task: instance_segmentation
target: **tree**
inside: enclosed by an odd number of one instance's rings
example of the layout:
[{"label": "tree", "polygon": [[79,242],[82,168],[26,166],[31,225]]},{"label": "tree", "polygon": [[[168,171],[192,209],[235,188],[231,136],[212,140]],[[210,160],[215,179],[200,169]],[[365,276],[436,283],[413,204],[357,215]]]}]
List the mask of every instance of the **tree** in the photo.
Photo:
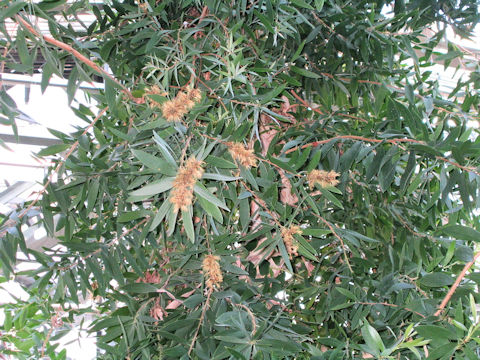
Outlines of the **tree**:
[{"label": "tree", "polygon": [[[89,95],[98,102],[98,111],[71,104],[88,126],[72,134],[54,133],[63,143],[45,148],[37,156],[50,158],[53,164],[38,198],[26,203],[24,208],[2,215],[0,258],[5,281],[16,275],[20,251],[40,264],[38,269],[23,273],[34,278],[30,300],[2,306],[7,313],[0,338],[10,349],[3,352],[21,358],[66,358],[52,342],[68,329],[68,323],[90,311],[96,318],[89,331],[97,335],[100,359],[265,359],[454,358],[478,359],[480,352],[476,259],[475,245],[480,239],[478,216],[480,142],[478,138],[479,66],[466,50],[446,39],[447,26],[462,36],[469,36],[478,19],[477,1],[396,1],[298,0],[230,1],[212,0],[114,1],[100,5],[50,0],[37,3],[3,1],[0,17],[19,24],[15,38],[10,36],[2,24],[4,55],[1,60],[6,68],[30,73],[38,53],[44,58],[42,87],[46,87],[52,74],[63,75],[65,62],[75,62],[66,88],[71,101],[81,81],[103,77],[104,91]],[[448,64],[468,64],[472,71],[448,94],[431,73],[433,63]],[[40,223],[62,246],[40,252],[28,248],[22,233],[27,224]],[[15,127],[15,101],[2,89],[2,121]],[[92,12],[96,20],[77,29],[56,20],[73,21],[83,12]],[[50,35],[39,34],[34,18],[48,20]],[[14,63],[12,53],[18,53],[22,63]],[[77,306],[92,298],[87,309]]]}]

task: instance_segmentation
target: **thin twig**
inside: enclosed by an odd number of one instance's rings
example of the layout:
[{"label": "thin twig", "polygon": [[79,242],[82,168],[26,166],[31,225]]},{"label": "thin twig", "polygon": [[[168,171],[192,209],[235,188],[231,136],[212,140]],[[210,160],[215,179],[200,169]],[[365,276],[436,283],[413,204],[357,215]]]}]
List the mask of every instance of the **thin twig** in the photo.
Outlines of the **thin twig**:
[{"label": "thin twig", "polygon": [[49,340],[54,328],[53,329],[53,325],[49,330],[45,339],[42,345],[41,352],[41,357],[44,358],[44,354],[45,352],[46,346]]},{"label": "thin twig", "polygon": [[185,159],[186,153],[187,151],[193,136],[193,134],[192,134],[190,135],[189,135],[185,142],[180,159],[180,167],[182,167]]},{"label": "thin twig", "polygon": [[291,90],[290,92],[295,98],[301,102],[302,106],[303,106],[316,112],[322,115],[325,115],[321,110],[314,108],[298,95],[297,95],[295,91]]},{"label": "thin twig", "polygon": [[286,154],[290,153],[298,149],[298,148],[303,149],[310,147],[314,147],[323,144],[327,143],[334,140],[343,139],[358,140],[366,142],[377,143],[385,142],[389,143],[394,144],[405,142],[420,144],[425,145],[425,143],[421,141],[413,139],[406,138],[386,139],[377,139],[367,138],[362,136],[352,135],[340,135],[327,139],[313,142],[305,144],[299,147],[295,147],[290,149],[286,151]]},{"label": "thin twig", "polygon": [[251,337],[253,337],[257,331],[256,318],[252,311],[251,312],[250,308],[243,304],[238,304],[234,303],[228,298],[225,299],[233,305],[241,308],[245,310],[248,314],[250,316],[252,327]]},{"label": "thin twig", "polygon": [[190,356],[190,354],[193,349],[195,343],[198,336],[199,331],[204,319],[206,311],[209,305],[210,298],[213,291],[213,289],[209,289],[207,294],[207,298],[202,310],[198,325],[197,327],[193,338],[187,354]]},{"label": "thin twig", "polygon": [[480,256],[480,251],[479,250],[474,256],[473,260],[465,264],[464,268],[458,276],[456,280],[444,298],[441,303],[434,315],[435,316],[439,316],[453,295],[460,283],[463,279],[465,276],[467,272]]},{"label": "thin twig", "polygon": [[354,273],[350,263],[347,256],[346,247],[344,243],[342,238],[336,233],[332,225],[326,220],[321,216],[317,214],[315,214],[315,216],[324,222],[329,228],[332,232],[335,237],[340,241],[342,247],[345,260],[347,265],[349,269],[352,274]]},{"label": "thin twig", "polygon": [[376,305],[381,305],[398,308],[402,308],[405,310],[409,311],[418,315],[423,318],[426,318],[426,316],[418,312],[408,308],[400,306],[401,305],[392,304],[384,302],[354,302],[357,304],[373,306]]},{"label": "thin twig", "polygon": [[475,174],[480,176],[480,172],[473,167],[462,166],[456,162],[455,162],[444,157],[438,156],[435,157],[439,160],[441,160],[451,164],[452,165],[463,170],[475,173]]}]

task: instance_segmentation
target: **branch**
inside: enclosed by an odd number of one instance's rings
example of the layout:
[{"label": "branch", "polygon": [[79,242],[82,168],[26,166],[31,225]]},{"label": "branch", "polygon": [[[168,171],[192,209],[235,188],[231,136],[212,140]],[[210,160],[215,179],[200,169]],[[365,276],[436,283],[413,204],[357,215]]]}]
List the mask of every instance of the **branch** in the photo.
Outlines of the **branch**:
[{"label": "branch", "polygon": [[295,91],[291,90],[290,92],[296,99],[300,101],[301,105],[318,113],[322,115],[324,115],[324,114],[321,110],[314,108],[298,95],[297,95]]},{"label": "branch", "polygon": [[207,294],[207,298],[202,310],[201,317],[200,315],[199,323],[196,329],[195,333],[188,351],[188,356],[190,356],[190,354],[193,349],[195,343],[197,339],[199,331],[204,319],[206,311],[209,305],[210,298],[212,294],[212,289],[209,289]]},{"label": "branch", "polygon": [[121,87],[125,93],[129,96],[129,98],[135,101],[136,100],[128,89],[110,74],[96,64],[78,51],[66,44],[60,41],[55,39],[41,34],[37,31],[26,21],[18,15],[15,15],[15,19],[20,23],[31,33],[38,38],[40,38],[49,43],[62,49],[66,51],[95,71],[100,74],[103,78],[107,78],[109,79]]},{"label": "branch", "polygon": [[453,295],[462,280],[465,276],[467,272],[480,256],[480,251],[475,254],[475,255],[472,261],[466,263],[463,269],[450,289],[442,301],[440,305],[434,315],[435,316],[439,316]]},{"label": "branch", "polygon": [[[356,140],[373,143],[379,143],[384,142],[392,144],[405,143],[411,143],[423,145],[428,145],[424,142],[419,140],[406,138],[382,139],[377,139],[367,138],[362,136],[352,135],[340,135],[327,139],[313,142],[305,144],[301,146],[294,147],[286,151],[285,154],[288,154],[297,150],[298,149],[304,149],[310,147],[314,147],[323,144],[325,144],[331,141],[339,139],[345,139]],[[456,167],[465,171],[472,172],[480,176],[480,171],[473,167],[465,166],[441,156],[435,156],[436,159],[446,162]]]},{"label": "branch", "polygon": [[385,139],[375,139],[354,135],[340,135],[325,140],[317,141],[311,143],[305,144],[299,147],[295,147],[290,149],[286,151],[286,154],[290,153],[297,150],[298,148],[303,149],[316,146],[327,143],[333,140],[342,139],[360,140],[361,141],[375,143],[387,142],[388,143],[395,144],[404,142],[408,142],[413,143],[425,145],[426,144],[422,141],[407,138]]}]

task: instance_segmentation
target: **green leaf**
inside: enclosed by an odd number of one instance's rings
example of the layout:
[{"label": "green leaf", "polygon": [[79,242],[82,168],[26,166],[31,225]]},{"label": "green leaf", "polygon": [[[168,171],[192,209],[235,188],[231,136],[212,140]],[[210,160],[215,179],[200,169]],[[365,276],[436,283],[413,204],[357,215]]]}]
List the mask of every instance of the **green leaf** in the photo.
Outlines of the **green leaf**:
[{"label": "green leaf", "polygon": [[132,149],[132,152],[137,159],[139,159],[144,165],[153,170],[164,174],[170,176],[175,176],[177,171],[176,167],[173,167],[171,163],[168,162],[150,154],[141,150]]},{"label": "green leaf", "polygon": [[235,181],[241,178],[239,177],[237,177],[219,174],[213,173],[204,173],[202,177],[202,179],[206,179],[220,181]]},{"label": "green leaf", "polygon": [[265,16],[256,10],[254,10],[255,17],[256,15],[260,21],[270,33],[274,34],[275,32],[275,31],[270,22]]},{"label": "green leaf", "polygon": [[204,198],[200,196],[198,198],[199,203],[204,210],[217,221],[221,223],[223,223],[223,217],[221,212],[217,205],[214,204],[210,202]]},{"label": "green leaf", "polygon": [[291,3],[300,7],[305,8],[311,10],[315,10],[312,6],[303,0],[290,0]]},{"label": "green leaf", "polygon": [[107,77],[106,79],[105,77],[105,95],[106,101],[110,109],[114,111],[116,110],[116,88],[115,90],[116,85],[114,82]]},{"label": "green leaf", "polygon": [[172,154],[172,150],[168,144],[156,133],[158,132],[153,131],[154,139],[159,149],[166,160],[172,165],[176,168],[178,167],[176,162]]},{"label": "green leaf", "polygon": [[172,208],[172,203],[171,205],[170,201],[166,200],[167,201],[164,201],[159,209],[155,215],[151,224],[150,225],[150,229],[148,230],[152,231],[162,222],[168,212],[170,212]]},{"label": "green leaf", "polygon": [[418,333],[421,336],[428,339],[450,339],[454,340],[457,338],[456,333],[449,330],[442,326],[430,325],[421,325],[416,327],[415,328],[415,329]]},{"label": "green leaf", "polygon": [[131,211],[122,213],[118,216],[117,221],[122,223],[123,222],[129,222],[146,216],[150,213],[149,212],[143,209],[141,210]]},{"label": "green leaf", "polygon": [[462,240],[477,242],[480,242],[480,232],[477,231],[471,228],[461,225],[447,225],[442,228],[441,231],[446,234],[455,238]]},{"label": "green leaf", "polygon": [[121,289],[129,293],[146,293],[157,292],[158,288],[153,285],[152,284],[139,282],[140,283],[133,283],[124,285]]},{"label": "green leaf", "polygon": [[206,157],[205,161],[206,163],[219,168],[230,169],[234,169],[238,167],[233,163],[225,159],[218,157],[210,155]]},{"label": "green leaf", "polygon": [[448,286],[452,284],[453,284],[454,280],[451,276],[445,273],[435,272],[436,273],[431,273],[424,276],[419,280],[419,283],[424,286],[431,287],[439,287]]},{"label": "green leaf", "polygon": [[190,209],[186,211],[183,210],[181,211],[183,223],[187,236],[192,243],[196,242],[195,241],[195,237],[194,226],[193,226],[191,206],[190,205]]},{"label": "green leaf", "polygon": [[41,10],[46,11],[51,10],[59,7],[67,2],[67,0],[46,0],[41,2],[37,5]]},{"label": "green leaf", "polygon": [[427,360],[446,359],[450,359],[456,350],[457,344],[456,342],[449,342],[434,349],[430,352],[428,357]]},{"label": "green leaf", "polygon": [[325,0],[315,0],[315,2],[316,10],[320,12],[323,9],[324,3]]},{"label": "green leaf", "polygon": [[12,3],[4,10],[0,12],[0,21],[2,21],[2,22],[6,19],[10,17],[12,17],[20,11],[26,4],[26,2],[24,1],[17,0]]},{"label": "green leaf", "polygon": [[279,86],[276,87],[268,93],[262,96],[260,104],[265,104],[283,92],[286,87],[286,84],[281,84],[283,85]]},{"label": "green leaf", "polygon": [[308,70],[294,66],[291,66],[290,69],[294,72],[300,75],[308,78],[317,79],[321,78],[321,76]]},{"label": "green leaf", "polygon": [[328,188],[321,188],[321,190],[320,190],[323,196],[330,201],[335,205],[341,209],[345,209],[344,208],[341,202],[330,192]]},{"label": "green leaf", "polygon": [[107,126],[108,131],[110,132],[121,139],[127,141],[127,142],[131,142],[135,139],[133,137],[128,134],[122,132],[117,129],[110,127]]},{"label": "green leaf", "polygon": [[375,352],[373,355],[380,353],[385,350],[385,347],[383,342],[380,336],[376,330],[375,328],[374,328],[365,320],[363,325],[361,329],[361,331],[363,338],[369,349],[373,350]]},{"label": "green leaf", "polygon": [[343,295],[349,298],[354,301],[358,301],[355,295],[349,290],[344,288],[339,287],[335,287],[337,288],[335,289]]},{"label": "green leaf", "polygon": [[350,303],[345,303],[339,304],[329,308],[329,311],[336,311],[348,308],[356,304],[352,302],[348,302]]},{"label": "green leaf", "polygon": [[41,150],[36,154],[41,157],[53,155],[64,151],[70,148],[71,145],[67,144],[56,144],[47,147]]},{"label": "green leaf", "polygon": [[87,214],[91,213],[97,201],[97,198],[99,191],[100,184],[98,179],[94,179],[89,185],[87,200]]},{"label": "green leaf", "polygon": [[194,192],[200,197],[201,197],[207,201],[225,210],[230,211],[226,204],[222,201],[217,198],[200,183],[197,182],[194,187]]},{"label": "green leaf", "polygon": [[155,181],[141,188],[130,193],[131,196],[150,196],[162,193],[169,190],[173,187],[173,182],[174,178],[172,177],[168,177],[160,180]]}]

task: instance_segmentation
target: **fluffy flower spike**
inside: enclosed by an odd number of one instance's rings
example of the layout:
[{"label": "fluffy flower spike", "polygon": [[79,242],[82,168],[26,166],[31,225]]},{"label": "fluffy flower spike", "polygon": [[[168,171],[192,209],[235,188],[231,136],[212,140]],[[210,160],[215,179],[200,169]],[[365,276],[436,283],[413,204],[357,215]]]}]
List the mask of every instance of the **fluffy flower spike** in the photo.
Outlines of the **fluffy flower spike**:
[{"label": "fluffy flower spike", "polygon": [[246,149],[243,144],[236,142],[232,142],[227,144],[227,146],[232,157],[237,163],[239,163],[246,168],[255,167],[257,164],[257,160],[253,152],[253,149]]},{"label": "fluffy flower spike", "polygon": [[219,263],[220,257],[215,255],[210,254],[205,256],[202,265],[203,272],[206,279],[206,285],[208,289],[213,291],[214,287],[220,285],[223,281],[223,277]]},{"label": "fluffy flower spike", "polygon": [[307,176],[307,180],[309,184],[310,189],[313,189],[317,183],[322,187],[326,187],[335,186],[340,182],[336,179],[340,174],[332,170],[328,172],[323,170],[312,170]]},{"label": "fluffy flower spike", "polygon": [[182,210],[186,211],[193,201],[193,191],[196,181],[202,177],[204,171],[202,167],[203,163],[201,160],[198,160],[194,157],[190,157],[183,166],[179,169],[175,178],[169,200],[174,206],[175,211]]},{"label": "fluffy flower spike", "polygon": [[[196,103],[200,101],[202,97],[200,90],[196,89],[189,88],[186,92],[180,91],[174,99],[167,101],[161,105],[162,114],[165,119],[170,122],[177,122],[181,120],[184,115],[194,107]],[[159,105],[158,103],[154,102],[155,104]]]}]

